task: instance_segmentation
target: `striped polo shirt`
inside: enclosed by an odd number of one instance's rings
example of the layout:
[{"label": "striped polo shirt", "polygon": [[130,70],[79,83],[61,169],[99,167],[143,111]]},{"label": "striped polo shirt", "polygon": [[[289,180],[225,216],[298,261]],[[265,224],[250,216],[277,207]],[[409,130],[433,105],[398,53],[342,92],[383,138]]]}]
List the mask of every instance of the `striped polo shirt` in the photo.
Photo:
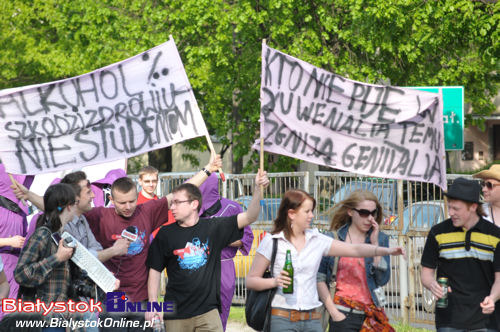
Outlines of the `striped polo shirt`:
[{"label": "striped polo shirt", "polygon": [[469,231],[461,227],[454,227],[450,218],[432,227],[427,238],[421,262],[422,266],[433,269],[437,269],[437,277],[448,277],[448,284],[452,290],[448,295],[448,307],[444,309],[436,308],[436,327],[448,327],[472,329],[488,327],[496,327],[495,321],[489,319],[494,315],[483,315],[479,304],[489,293],[494,281],[494,272],[500,272],[500,228],[481,218]]}]

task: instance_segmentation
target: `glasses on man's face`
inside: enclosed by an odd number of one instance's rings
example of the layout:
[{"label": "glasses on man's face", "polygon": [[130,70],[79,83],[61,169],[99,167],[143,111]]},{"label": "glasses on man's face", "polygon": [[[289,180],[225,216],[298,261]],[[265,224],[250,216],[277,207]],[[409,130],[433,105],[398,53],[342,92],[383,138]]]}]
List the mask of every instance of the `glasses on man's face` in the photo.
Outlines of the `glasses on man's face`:
[{"label": "glasses on man's face", "polygon": [[192,202],[192,200],[174,200],[171,202],[171,206],[176,205],[178,205],[182,203],[188,202]]},{"label": "glasses on man's face", "polygon": [[375,218],[376,218],[378,213],[378,209],[375,209],[371,211],[366,209],[359,209],[353,208],[362,218],[366,218],[370,215],[371,215]]},{"label": "glasses on man's face", "polygon": [[490,190],[494,189],[492,188],[499,185],[500,185],[500,183],[493,183],[489,181],[483,181],[482,180],[481,185],[483,188],[485,187]]}]

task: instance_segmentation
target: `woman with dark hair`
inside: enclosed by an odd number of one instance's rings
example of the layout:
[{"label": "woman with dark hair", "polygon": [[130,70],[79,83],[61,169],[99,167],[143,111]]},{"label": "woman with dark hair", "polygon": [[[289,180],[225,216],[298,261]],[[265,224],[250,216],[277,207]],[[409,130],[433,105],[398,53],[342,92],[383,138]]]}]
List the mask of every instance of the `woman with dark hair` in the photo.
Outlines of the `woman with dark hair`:
[{"label": "woman with dark hair", "polygon": [[[333,239],[321,233],[316,229],[311,229],[311,223],[314,216],[313,212],[316,203],[314,198],[302,190],[289,190],[284,195],[279,208],[277,217],[274,221],[274,227],[271,234],[266,235],[259,246],[251,268],[247,276],[246,284],[249,289],[262,290],[278,287],[272,302],[270,331],[322,331],[320,319],[321,315],[317,310],[322,305],[318,297],[316,277],[319,265],[323,256],[367,257],[405,254],[401,247],[392,248],[380,247],[376,245],[361,243],[347,243]],[[290,250],[294,269],[293,282],[293,293],[283,293],[283,289],[289,285],[291,280],[283,269],[286,250]],[[270,267],[275,278],[263,278],[263,274],[270,264],[272,251],[273,239],[277,239],[277,251],[274,266]]]},{"label": "woman with dark hair", "polygon": [[[15,272],[15,279],[21,286],[36,288],[36,297],[47,304],[54,301],[67,301],[69,285],[71,281],[69,261],[75,249],[64,246],[64,240],[60,240],[57,246],[52,238],[52,233],[61,232],[65,224],[73,219],[77,203],[75,192],[69,184],[57,184],[49,187],[43,197],[45,213],[39,216],[36,222],[37,227],[29,239],[27,244],[22,251]],[[44,328],[43,331],[64,331],[64,328]],[[44,319],[49,320],[54,316],[49,315]]]},{"label": "woman with dark hair", "polygon": [[[318,289],[321,300],[330,314],[329,331],[359,331],[363,330],[384,331],[394,331],[389,324],[378,295],[383,297],[384,291],[381,287],[389,281],[390,275],[390,260],[388,256],[377,256],[372,258],[344,257],[338,257],[336,276],[336,288],[334,298],[330,296],[326,282],[331,280],[332,271],[335,261],[334,257],[323,257],[318,273]],[[358,244],[367,243],[385,248],[389,245],[389,237],[378,229],[383,219],[382,207],[374,193],[358,190],[351,193],[348,197],[333,208],[334,213],[330,225],[330,230],[337,233],[337,238],[347,243]],[[333,236],[333,232],[328,234]]]}]

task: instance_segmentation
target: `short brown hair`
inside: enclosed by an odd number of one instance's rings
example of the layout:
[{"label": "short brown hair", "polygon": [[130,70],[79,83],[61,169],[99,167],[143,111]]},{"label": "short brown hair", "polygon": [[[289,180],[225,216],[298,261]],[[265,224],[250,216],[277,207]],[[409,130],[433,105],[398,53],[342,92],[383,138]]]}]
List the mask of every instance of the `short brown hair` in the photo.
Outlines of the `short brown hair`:
[{"label": "short brown hair", "polygon": [[111,194],[113,197],[113,193],[116,191],[123,193],[127,193],[131,191],[132,189],[137,190],[136,185],[134,181],[127,177],[123,177],[116,179],[113,183],[111,187]]},{"label": "short brown hair", "polygon": [[144,166],[139,172],[139,179],[142,179],[143,175],[149,174],[153,174],[158,175],[159,172],[155,167],[151,166]]},{"label": "short brown hair", "polygon": [[197,200],[199,202],[198,207],[198,212],[200,211],[202,204],[202,195],[200,189],[196,186],[190,183],[183,183],[173,189],[172,194],[177,192],[184,191],[185,191],[187,195],[189,200],[193,201]]}]

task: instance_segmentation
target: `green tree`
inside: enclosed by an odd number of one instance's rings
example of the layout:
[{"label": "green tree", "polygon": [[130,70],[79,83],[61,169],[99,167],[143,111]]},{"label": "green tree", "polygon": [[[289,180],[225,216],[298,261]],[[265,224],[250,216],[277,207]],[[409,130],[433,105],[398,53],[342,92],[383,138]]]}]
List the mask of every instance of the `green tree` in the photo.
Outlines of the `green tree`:
[{"label": "green tree", "polygon": [[[166,41],[170,34],[174,37],[210,133],[218,137],[223,144],[222,153],[231,146],[237,167],[233,172],[240,171],[242,157],[248,153],[258,135],[261,42],[264,38],[270,46],[351,79],[372,83],[388,82],[397,86],[465,85],[465,97],[476,115],[488,115],[495,109],[491,99],[498,93],[500,3],[496,1],[443,0],[439,1],[387,0],[300,0],[241,1],[201,0],[170,1],[122,0],[97,1],[93,0],[68,1],[52,0],[30,2],[19,0],[9,0],[0,3],[0,46],[0,88],[19,86],[79,75],[129,57]],[[299,161],[280,156],[267,169],[291,170]],[[204,138],[183,143],[193,151],[192,161],[196,150],[205,149]],[[255,152],[248,168],[255,168],[257,157]],[[467,116],[466,125],[473,124],[472,116]]]}]

